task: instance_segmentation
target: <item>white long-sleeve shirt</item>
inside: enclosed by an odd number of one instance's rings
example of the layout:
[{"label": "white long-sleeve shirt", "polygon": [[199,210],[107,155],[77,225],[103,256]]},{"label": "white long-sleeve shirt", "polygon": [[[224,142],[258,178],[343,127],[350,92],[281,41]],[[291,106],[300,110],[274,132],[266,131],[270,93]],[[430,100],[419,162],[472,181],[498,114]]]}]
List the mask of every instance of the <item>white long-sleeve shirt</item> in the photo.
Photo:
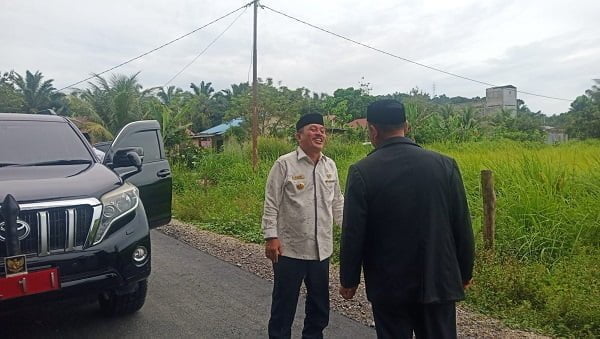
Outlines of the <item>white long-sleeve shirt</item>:
[{"label": "white long-sleeve shirt", "polygon": [[282,255],[288,257],[309,260],[324,260],[330,257],[333,251],[333,222],[342,226],[343,208],[344,202],[339,183],[338,173],[335,162],[322,154],[316,166],[299,146],[297,150],[281,156],[274,164],[270,171],[265,190],[265,198],[262,224],[264,239],[278,237],[282,246]]}]

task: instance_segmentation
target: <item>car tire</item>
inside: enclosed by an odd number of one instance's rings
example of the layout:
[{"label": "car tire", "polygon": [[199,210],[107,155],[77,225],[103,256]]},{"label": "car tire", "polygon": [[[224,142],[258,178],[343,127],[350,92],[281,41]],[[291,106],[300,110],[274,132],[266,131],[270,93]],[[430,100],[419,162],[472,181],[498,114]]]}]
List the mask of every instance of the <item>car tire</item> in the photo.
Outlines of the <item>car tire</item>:
[{"label": "car tire", "polygon": [[136,312],[144,305],[147,292],[147,280],[144,280],[137,283],[137,287],[135,291],[127,294],[118,294],[113,291],[105,292],[99,295],[99,303],[101,312],[107,316],[116,316],[130,314]]}]

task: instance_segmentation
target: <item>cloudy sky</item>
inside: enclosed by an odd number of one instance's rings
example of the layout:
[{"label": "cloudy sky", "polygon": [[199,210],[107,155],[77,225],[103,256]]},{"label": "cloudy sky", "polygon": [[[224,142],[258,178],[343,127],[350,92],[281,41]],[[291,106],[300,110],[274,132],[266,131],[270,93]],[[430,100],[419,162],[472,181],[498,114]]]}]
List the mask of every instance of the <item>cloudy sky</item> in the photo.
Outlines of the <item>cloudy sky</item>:
[{"label": "cloudy sky", "polygon": [[[563,101],[518,94],[533,111],[541,110],[549,115],[567,111],[571,100],[592,86],[592,79],[600,78],[600,36],[597,19],[600,12],[600,0],[559,1],[555,0],[423,0],[419,1],[393,0],[360,1],[356,0],[261,0],[262,4],[329,30],[396,55],[451,72],[496,85],[512,84],[521,90],[570,100]],[[0,71],[40,70],[47,77],[55,80],[55,87],[62,88],[150,50],[208,23],[248,2],[241,0],[210,1],[206,0],[118,0],[0,0]],[[485,96],[485,86],[426,69],[365,48],[316,30],[265,9],[259,9],[258,49],[259,77],[272,79],[291,88],[306,87],[313,91],[332,94],[336,88],[358,87],[361,79],[371,84],[373,95],[407,91],[415,86],[429,93],[468,97]],[[251,80],[252,11],[249,7],[224,35],[171,84],[188,89],[191,82],[210,81],[217,90],[228,88],[230,84]],[[171,45],[120,68],[114,72],[129,74],[141,71],[139,78],[144,87],[162,86],[194,58],[235,20],[240,11]]]}]

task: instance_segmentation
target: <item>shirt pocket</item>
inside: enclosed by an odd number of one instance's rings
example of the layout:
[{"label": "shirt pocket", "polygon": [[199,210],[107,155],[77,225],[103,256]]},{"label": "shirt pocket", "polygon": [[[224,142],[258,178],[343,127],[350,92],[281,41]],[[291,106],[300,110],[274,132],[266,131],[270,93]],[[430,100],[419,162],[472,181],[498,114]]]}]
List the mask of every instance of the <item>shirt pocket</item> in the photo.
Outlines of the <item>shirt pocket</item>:
[{"label": "shirt pocket", "polygon": [[309,183],[304,176],[290,176],[286,178],[285,191],[291,196],[304,196],[309,189]]},{"label": "shirt pocket", "polygon": [[328,200],[332,200],[335,192],[335,188],[338,182],[337,178],[335,174],[336,173],[323,173],[319,175],[319,184],[323,193],[325,193]]}]

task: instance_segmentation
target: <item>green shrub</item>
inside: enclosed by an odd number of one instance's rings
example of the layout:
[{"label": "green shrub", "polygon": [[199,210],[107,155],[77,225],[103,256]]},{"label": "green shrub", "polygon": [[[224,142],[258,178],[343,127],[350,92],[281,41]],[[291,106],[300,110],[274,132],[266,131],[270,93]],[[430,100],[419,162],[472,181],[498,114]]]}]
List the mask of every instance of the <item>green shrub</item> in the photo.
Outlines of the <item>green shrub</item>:
[{"label": "green shrub", "polygon": [[510,257],[494,256],[489,253],[478,251],[475,269],[475,283],[467,294],[467,302],[479,311],[499,317],[509,324],[517,327],[540,329],[553,335],[582,338],[591,337],[600,332],[600,270],[597,264],[600,257],[597,249],[589,253],[583,253],[562,259],[553,266],[548,267],[540,263],[524,263]]}]

